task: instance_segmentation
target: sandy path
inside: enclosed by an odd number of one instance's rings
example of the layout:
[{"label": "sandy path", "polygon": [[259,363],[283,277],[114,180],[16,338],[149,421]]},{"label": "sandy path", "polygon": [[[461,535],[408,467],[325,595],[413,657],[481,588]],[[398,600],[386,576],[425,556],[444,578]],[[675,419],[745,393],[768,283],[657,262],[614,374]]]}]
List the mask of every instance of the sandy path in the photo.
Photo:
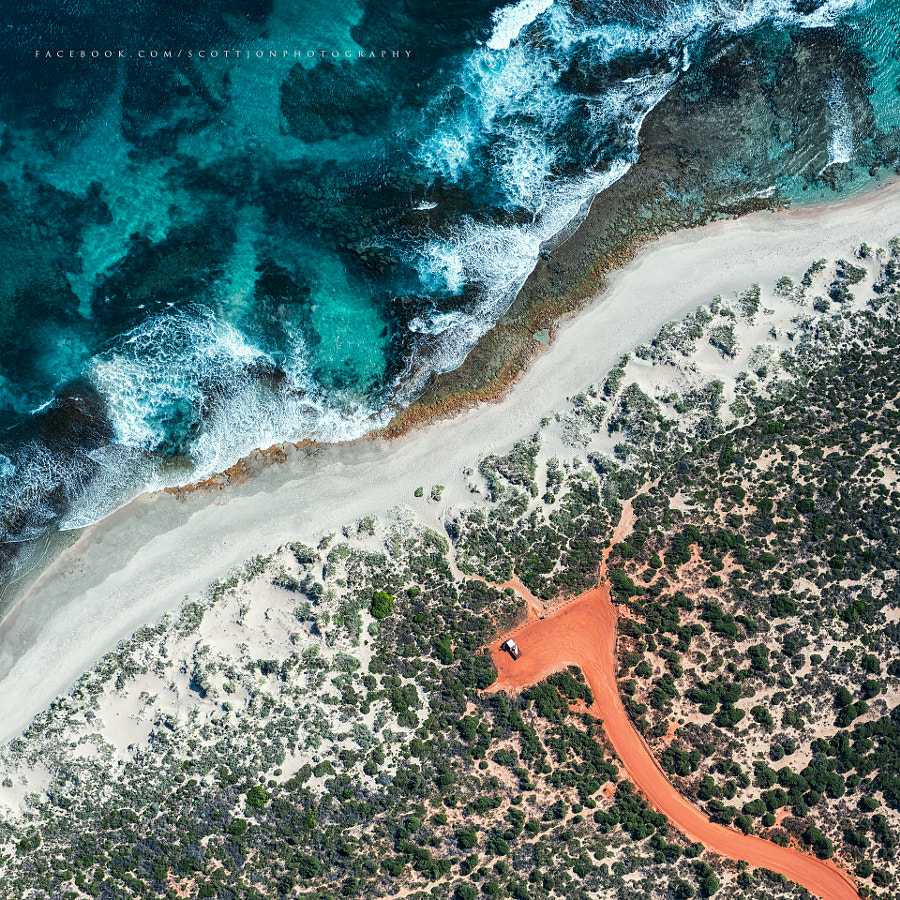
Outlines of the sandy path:
[{"label": "sandy path", "polygon": [[[799,281],[809,263],[821,257],[847,257],[864,241],[880,247],[900,231],[900,184],[894,184],[843,205],[776,213],[760,213],[666,236],[643,249],[634,262],[609,276],[609,286],[599,301],[561,326],[549,351],[542,352],[499,404],[482,405],[447,421],[427,426],[394,441],[366,441],[324,448],[316,457],[293,451],[285,464],[263,471],[247,484],[189,497],[182,503],[167,494],[140,497],[114,515],[85,530],[76,542],[54,559],[20,597],[14,610],[0,625],[0,743],[15,736],[59,694],[68,690],[79,675],[138,627],[178,608],[186,594],[195,595],[255,554],[266,553],[291,540],[316,544],[320,536],[368,514],[382,516],[399,502],[411,506],[423,523],[440,530],[448,507],[469,505],[471,497],[463,470],[488,453],[507,453],[516,441],[533,433],[542,418],[568,409],[567,398],[602,380],[621,355],[721,292],[725,296],[758,281],[771,285],[783,274]],[[412,498],[415,488],[445,484],[442,503]]]},{"label": "sandy path", "polygon": [[[834,864],[712,822],[673,787],[640,734],[632,724],[619,695],[616,679],[616,643],[618,614],[603,576],[606,558],[604,554],[601,583],[542,620],[531,622],[515,630],[515,640],[523,655],[516,661],[499,648],[506,635],[489,645],[499,675],[490,692],[503,690],[513,695],[572,664],[581,668],[596,699],[589,712],[601,721],[612,746],[623,763],[628,776],[655,809],[665,814],[673,826],[692,840],[701,842],[708,850],[738,861],[779,872],[824,900],[858,900],[859,896],[849,875]],[[626,504],[616,537],[628,529],[624,522],[631,517],[630,504]]]}]

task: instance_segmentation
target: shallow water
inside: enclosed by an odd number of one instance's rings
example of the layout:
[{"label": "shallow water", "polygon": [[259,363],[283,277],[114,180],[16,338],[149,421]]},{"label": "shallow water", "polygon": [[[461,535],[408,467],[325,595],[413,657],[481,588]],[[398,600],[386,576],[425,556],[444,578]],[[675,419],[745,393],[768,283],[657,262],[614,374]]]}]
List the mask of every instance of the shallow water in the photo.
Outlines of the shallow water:
[{"label": "shallow water", "polygon": [[438,2],[347,3],[341,9],[291,0],[192,4],[190,15],[159,0],[119,4],[90,0],[69,8],[43,2],[11,15],[0,39],[0,192],[0,423],[0,508],[8,568],[49,529],[86,525],[146,488],[196,480],[227,467],[254,448],[286,440],[354,438],[382,424],[421,390],[432,373],[453,369],[505,309],[546,247],[586,211],[586,203],[640,162],[640,130],[653,110],[676,98],[686,113],[673,128],[692,129],[714,150],[715,165],[704,178],[711,203],[757,194],[809,202],[868,185],[870,167],[898,160],[898,14],[891,0],[753,0],[743,3],[526,0],[504,6],[474,0],[455,5],[452,20]]}]

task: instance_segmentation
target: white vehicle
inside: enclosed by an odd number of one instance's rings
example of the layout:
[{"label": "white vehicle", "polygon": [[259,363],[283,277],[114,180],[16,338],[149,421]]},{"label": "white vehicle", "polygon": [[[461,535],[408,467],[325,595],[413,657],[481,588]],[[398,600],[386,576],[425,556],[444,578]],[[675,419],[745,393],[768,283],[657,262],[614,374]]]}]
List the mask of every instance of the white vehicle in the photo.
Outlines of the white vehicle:
[{"label": "white vehicle", "polygon": [[519,659],[521,652],[516,644],[512,639],[508,639],[501,645],[501,649],[509,652],[514,659]]}]

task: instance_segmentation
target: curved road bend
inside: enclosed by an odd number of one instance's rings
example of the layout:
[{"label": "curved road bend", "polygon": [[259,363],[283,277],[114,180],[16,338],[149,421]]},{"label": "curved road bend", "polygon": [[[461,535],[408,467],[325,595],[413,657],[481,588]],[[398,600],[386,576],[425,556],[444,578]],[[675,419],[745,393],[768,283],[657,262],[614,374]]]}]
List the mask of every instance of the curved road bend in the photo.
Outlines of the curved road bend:
[{"label": "curved road bend", "polygon": [[606,584],[602,583],[542,620],[533,621],[513,631],[515,640],[523,656],[515,661],[499,648],[506,635],[494,641],[489,647],[499,674],[489,691],[514,694],[573,664],[581,668],[596,699],[589,712],[601,721],[610,741],[623,764],[628,776],[653,807],[667,816],[672,825],[694,841],[702,842],[709,850],[732,859],[779,872],[823,900],[860,900],[852,878],[832,861],[826,861],[714,823],[673,787],[638,731],[634,727],[620,699],[616,679],[617,612]]}]

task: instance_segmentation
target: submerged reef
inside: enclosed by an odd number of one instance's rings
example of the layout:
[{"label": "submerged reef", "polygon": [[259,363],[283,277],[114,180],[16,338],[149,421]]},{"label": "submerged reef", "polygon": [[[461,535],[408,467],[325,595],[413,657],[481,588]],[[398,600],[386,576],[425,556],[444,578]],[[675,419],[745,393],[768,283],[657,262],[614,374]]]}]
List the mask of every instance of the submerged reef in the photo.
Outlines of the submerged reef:
[{"label": "submerged reef", "polygon": [[[484,2],[463,3],[452,16],[429,2],[388,9],[370,2],[324,16],[308,5],[233,3],[197,9],[175,27],[165,4],[144,0],[121,22],[100,2],[83,3],[76,16],[39,3],[20,28],[40,43],[65,39],[97,47],[129,47],[121,61],[46,58],[0,35],[0,65],[9,88],[0,98],[3,121],[0,232],[0,420],[11,429],[0,444],[0,530],[14,539],[0,544],[0,571],[9,582],[54,532],[94,522],[140,492],[203,480],[265,445],[301,440],[342,441],[386,428],[390,435],[479,397],[494,396],[523,368],[539,334],[591,297],[643,240],[717,217],[857,190],[898,162],[893,49],[898,25],[892,10],[781,2],[743,12],[700,4],[554,4],[518,25]],[[184,47],[241,47],[242,56],[137,58],[137,47]],[[85,443],[78,420],[64,433],[70,396],[97,419]],[[298,34],[317,46],[339,45],[352,57],[326,58],[297,50]],[[363,51],[373,46],[406,48],[383,58],[369,59]],[[44,442],[49,416],[58,442]]]}]

